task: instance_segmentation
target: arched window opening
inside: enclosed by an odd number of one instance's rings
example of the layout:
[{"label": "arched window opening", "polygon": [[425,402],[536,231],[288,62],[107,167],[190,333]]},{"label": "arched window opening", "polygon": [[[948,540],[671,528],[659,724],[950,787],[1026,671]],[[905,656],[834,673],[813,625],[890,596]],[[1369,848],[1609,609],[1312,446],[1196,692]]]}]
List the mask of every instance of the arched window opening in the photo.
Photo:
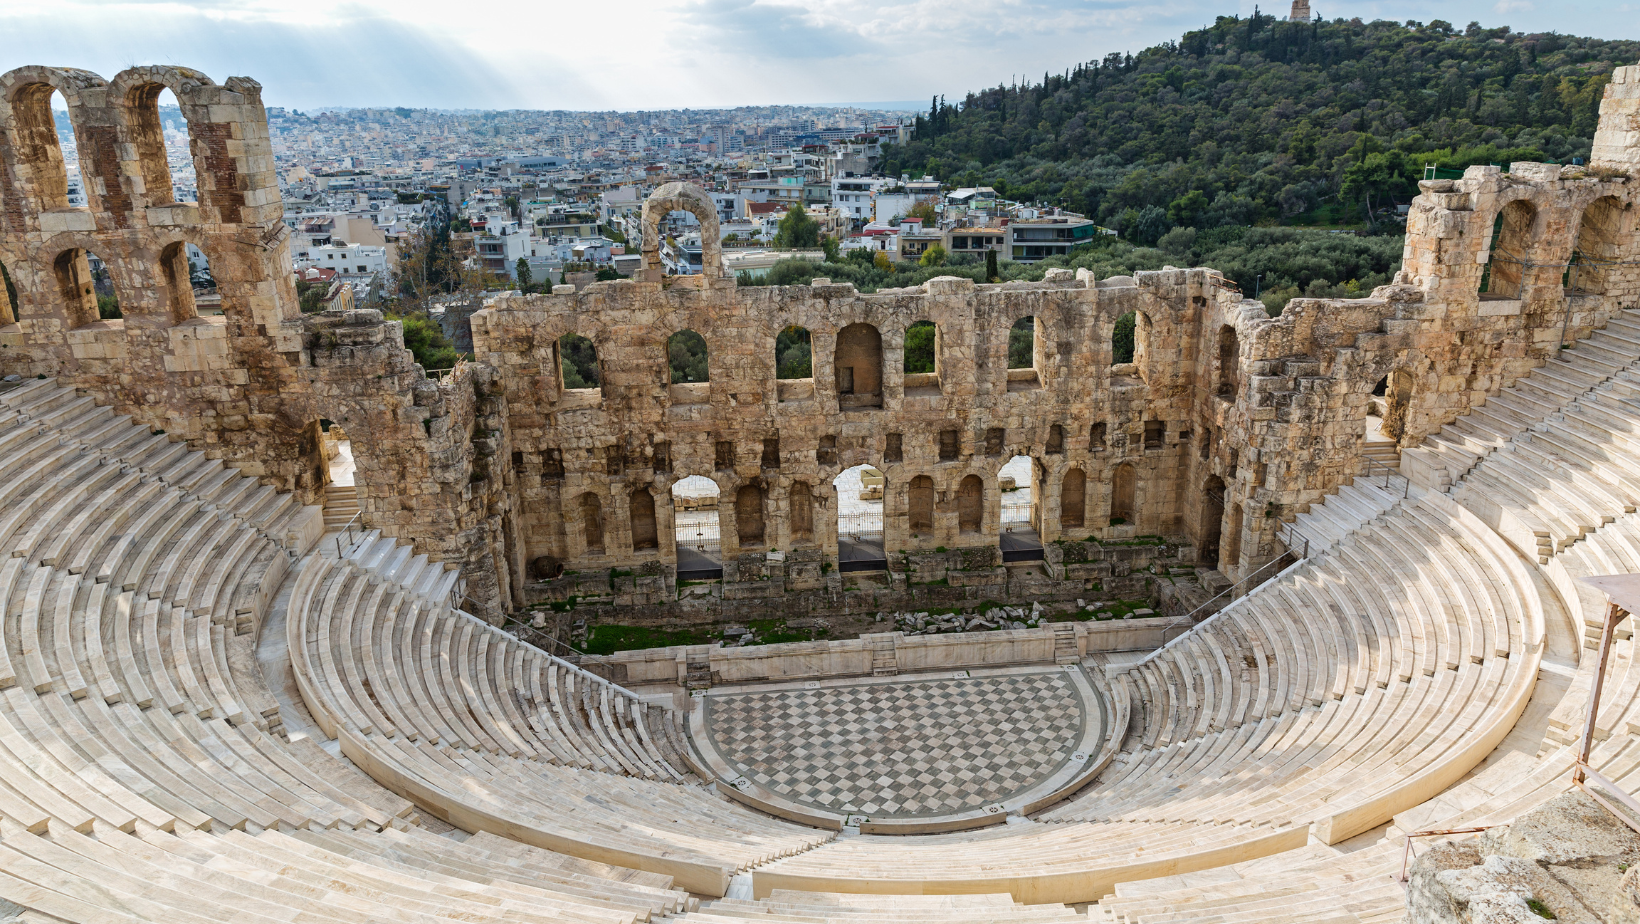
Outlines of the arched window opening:
[{"label": "arched window opening", "polygon": [[[674,209],[660,220],[657,230],[659,238],[660,256],[666,275],[702,275],[705,262],[701,220],[694,213],[685,209]],[[711,231],[716,235],[716,227]]]},{"label": "arched window opening", "polygon": [[959,531],[964,534],[974,534],[981,532],[984,504],[983,480],[977,475],[967,475],[959,484],[957,493],[958,519]]},{"label": "arched window opening", "polygon": [[152,206],[198,201],[197,181],[187,121],[173,92],[162,84],[145,84],[132,88],[127,100],[131,135],[138,156],[146,201]]},{"label": "arched window opening", "polygon": [[1521,297],[1525,264],[1529,251],[1536,210],[1531,204],[1522,200],[1516,200],[1507,204],[1495,218],[1487,264],[1482,274],[1480,292],[1482,300],[1517,299]]},{"label": "arched window opening", "polygon": [[1071,468],[1065,473],[1061,484],[1060,507],[1060,526],[1065,529],[1079,529],[1085,525],[1086,476],[1080,468]]},{"label": "arched window opening", "polygon": [[1208,477],[1203,487],[1202,503],[1200,507],[1200,520],[1197,525],[1198,545],[1199,551],[1197,560],[1203,564],[1217,566],[1219,561],[1220,543],[1225,495],[1225,484],[1217,475]]},{"label": "arched window opening", "polygon": [[934,322],[925,320],[915,322],[906,330],[903,367],[905,395],[909,397],[938,395],[940,391],[939,362],[939,331]]},{"label": "arched window opening", "polygon": [[776,383],[778,400],[783,401],[806,400],[813,397],[812,356],[810,332],[805,328],[793,325],[780,330],[775,342]]},{"label": "arched window opening", "polygon": [[565,390],[587,391],[599,389],[601,383],[601,372],[595,346],[589,339],[578,334],[570,333],[562,336],[558,339],[562,385]]},{"label": "arched window opening", "polygon": [[66,101],[62,94],[54,91],[51,95],[51,109],[52,125],[62,165],[64,184],[64,204],[56,207],[87,208],[89,203],[89,180],[84,174],[76,137]]},{"label": "arched window opening", "polygon": [[1009,391],[1020,391],[1029,390],[1040,386],[1039,370],[1042,364],[1042,344],[1038,332],[1037,318],[1030,316],[1017,319],[1009,330],[1007,352],[1007,378]]},{"label": "arched window opening", "polygon": [[1219,369],[1217,395],[1224,398],[1233,399],[1238,389],[1240,349],[1238,336],[1234,328],[1225,324],[1220,331],[1218,347],[1218,361]]},{"label": "arched window opening", "polygon": [[765,530],[764,525],[763,492],[760,486],[749,484],[741,487],[737,492],[735,500],[735,510],[737,537],[740,548],[744,551],[759,549],[763,544]]},{"label": "arched window opening", "polygon": [[1038,527],[1041,523],[1039,503],[1042,485],[1040,466],[1029,456],[1015,455],[1000,468],[997,479],[1001,502],[999,526],[999,540],[1005,562],[1031,560],[1041,557],[1043,548]]},{"label": "arched window opening", "polygon": [[838,333],[834,365],[839,405],[842,409],[881,408],[882,353],[880,332],[871,324],[857,323],[845,327]]},{"label": "arched window opening", "polygon": [[794,544],[807,544],[813,542],[813,503],[812,490],[806,482],[794,482],[789,489],[790,519],[790,527],[791,537]]},{"label": "arched window opening", "polygon": [[704,337],[692,330],[684,330],[673,334],[667,340],[666,349],[669,372],[669,395],[674,404],[703,404],[710,401],[708,351]]},{"label": "arched window opening", "polygon": [[777,378],[783,380],[799,380],[812,378],[812,360],[809,330],[799,326],[788,326],[781,331],[777,337],[775,348],[777,371]]},{"label": "arched window opening", "polygon": [[912,479],[908,487],[908,526],[913,538],[922,538],[933,533],[934,525],[935,488],[932,477],[925,475],[919,475]]},{"label": "arched window opening", "polygon": [[10,325],[17,322],[20,317],[20,304],[18,292],[15,283],[4,264],[0,262],[0,326]]},{"label": "arched window opening", "polygon": [[641,486],[633,490],[629,498],[629,516],[632,546],[634,551],[657,549],[659,545],[654,497],[649,488]]},{"label": "arched window opening", "polygon": [[1134,521],[1137,489],[1137,472],[1134,466],[1128,463],[1124,463],[1116,468],[1112,481],[1112,491],[1109,522],[1111,526],[1120,526]]},{"label": "arched window opening", "polygon": [[721,536],[719,508],[720,490],[713,480],[703,476],[693,475],[678,480],[672,485],[673,522],[679,580],[714,580],[722,577]]},{"label": "arched window opening", "polygon": [[1621,240],[1622,204],[1614,197],[1602,197],[1589,205],[1583,213],[1574,250],[1563,278],[1563,284],[1567,295],[1603,295],[1608,293],[1612,274],[1621,258]]},{"label": "arched window opening", "polygon": [[84,250],[70,249],[59,255],[54,266],[61,297],[70,327],[81,327],[103,320],[114,320],[122,318],[117,290],[109,266],[94,254]]},{"label": "arched window opening", "polygon": [[671,384],[682,384],[705,383],[709,381],[707,345],[703,337],[693,330],[682,330],[672,335],[666,342]]},{"label": "arched window opening", "polygon": [[884,548],[884,501],[886,486],[884,474],[870,465],[857,465],[842,472],[832,480],[837,494],[839,571],[887,570],[887,563]]},{"label": "arched window opening", "polygon": [[598,495],[588,492],[582,495],[579,502],[579,508],[583,542],[585,553],[591,555],[604,554],[604,534],[602,504]]},{"label": "arched window opening", "polygon": [[1101,422],[1092,424],[1090,428],[1089,447],[1089,452],[1100,452],[1107,448],[1107,423]]},{"label": "arched window opening", "polygon": [[1135,340],[1137,312],[1130,311],[1118,317],[1113,327],[1111,342],[1113,365],[1132,364],[1135,360]]}]

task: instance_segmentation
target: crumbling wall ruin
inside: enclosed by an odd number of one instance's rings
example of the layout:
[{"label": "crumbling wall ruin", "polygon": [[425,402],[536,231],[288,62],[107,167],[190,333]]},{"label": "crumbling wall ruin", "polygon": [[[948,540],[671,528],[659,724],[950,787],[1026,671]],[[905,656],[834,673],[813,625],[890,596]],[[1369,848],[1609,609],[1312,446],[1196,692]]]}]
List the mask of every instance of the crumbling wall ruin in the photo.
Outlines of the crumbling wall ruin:
[{"label": "crumbling wall ruin", "polygon": [[[673,484],[693,474],[717,484],[726,600],[846,595],[838,571],[836,475],[860,463],[883,471],[887,589],[974,584],[1018,595],[1070,593],[1122,544],[1161,535],[1236,580],[1282,554],[1280,524],[1357,473],[1373,387],[1389,380],[1394,427],[1408,448],[1640,299],[1635,247],[1636,67],[1609,86],[1591,168],[1530,164],[1471,168],[1462,179],[1426,181],[1411,211],[1402,272],[1366,299],[1297,299],[1276,319],[1211,269],[1168,269],[1109,279],[1052,269],[1041,282],[982,285],[948,276],[911,289],[862,294],[849,285],[738,288],[708,249],[706,276],[666,277],[659,266],[657,222],[674,209],[696,212],[710,241],[716,214],[702,189],[669,183],[646,204],[645,269],[637,278],[496,301],[470,318],[477,361],[436,382],[411,361],[398,326],[367,310],[303,318],[298,308],[259,85],[241,77],[220,85],[187,68],[134,68],[107,82],[88,72],[30,66],[0,76],[0,258],[18,285],[18,305],[0,305],[0,373],[56,376],[309,502],[326,478],[314,422],[339,421],[352,437],[365,522],[463,567],[479,609],[521,604],[532,561],[561,564],[565,593],[596,574],[619,603],[665,608],[677,604]],[[1033,460],[1033,523],[1047,547],[1040,580],[1013,580],[1000,565],[1000,466],[1015,454]],[[161,86],[177,94],[192,133],[201,202],[173,202],[151,111]],[[87,208],[70,208],[48,102],[54,89],[67,99],[86,178]],[[184,242],[207,253],[226,314],[199,318],[175,260]],[[671,384],[666,339],[688,329],[707,342],[709,382]],[[585,335],[598,351],[599,387],[565,389],[558,338]],[[813,355],[810,379],[777,380],[774,341],[790,325],[808,330]],[[907,329],[920,320],[938,325],[936,373],[902,372]],[[101,321],[88,285],[87,252],[106,262],[125,317]],[[1036,331],[1031,368],[1008,369],[1009,328],[1028,316]],[[1133,362],[1114,364],[1112,332],[1131,312],[1137,337]],[[1441,483],[1409,457],[1414,478]]]},{"label": "crumbling wall ruin", "polygon": [[[0,76],[0,256],[17,288],[17,305],[0,297],[0,374],[51,376],[90,391],[119,410],[312,504],[320,497],[328,476],[317,433],[319,420],[339,421],[352,434],[364,522],[466,570],[470,592],[491,608],[517,598],[503,593],[516,573],[503,566],[507,468],[487,465],[485,452],[505,453],[505,409],[482,369],[466,368],[440,382],[430,381],[404,347],[400,325],[371,310],[304,318],[296,299],[292,262],[259,84],[237,76],[221,86],[197,71],[173,67],[133,67],[109,81],[86,71],[27,66]],[[175,201],[155,104],[165,87],[174,92],[189,126],[199,188],[198,202]],[[62,92],[74,130],[88,206],[69,208],[64,164],[49,109],[52,91]],[[182,247],[191,243],[207,255],[224,314],[207,318],[196,311]],[[100,258],[117,293],[122,318],[101,320],[90,285],[90,254]]]}]

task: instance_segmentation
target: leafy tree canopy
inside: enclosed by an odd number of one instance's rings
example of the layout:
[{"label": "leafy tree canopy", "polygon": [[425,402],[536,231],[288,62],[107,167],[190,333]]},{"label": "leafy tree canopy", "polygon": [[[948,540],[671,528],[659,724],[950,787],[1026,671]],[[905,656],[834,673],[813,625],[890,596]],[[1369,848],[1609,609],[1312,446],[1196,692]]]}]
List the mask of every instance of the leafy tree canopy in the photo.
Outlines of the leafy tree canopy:
[{"label": "leafy tree canopy", "polygon": [[1450,23],[1343,20],[1291,23],[1258,13],[1251,17],[1220,17],[1214,25],[1133,55],[1113,54],[1030,84],[977,91],[954,105],[937,98],[905,146],[885,146],[884,173],[930,173],[955,186],[991,185],[1007,197],[1064,206],[1088,214],[1141,246],[1153,245],[1172,228],[1264,224],[1372,224],[1415,195],[1426,164],[1454,171],[1472,164],[1587,157],[1598,118],[1598,105],[1613,68],[1640,59],[1640,42],[1512,32],[1508,27],[1455,29]]},{"label": "leafy tree canopy", "polygon": [[776,248],[811,249],[820,247],[819,223],[807,215],[801,203],[795,203],[780,221],[773,243]]}]

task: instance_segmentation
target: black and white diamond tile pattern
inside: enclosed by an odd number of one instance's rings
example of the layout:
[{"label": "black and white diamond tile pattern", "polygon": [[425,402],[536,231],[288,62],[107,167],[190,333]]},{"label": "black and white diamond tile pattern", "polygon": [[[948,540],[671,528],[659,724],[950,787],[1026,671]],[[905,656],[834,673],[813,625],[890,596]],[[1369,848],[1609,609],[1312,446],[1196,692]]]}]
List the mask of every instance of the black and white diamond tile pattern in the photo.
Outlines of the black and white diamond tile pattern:
[{"label": "black and white diamond tile pattern", "polygon": [[924,817],[971,811],[1006,799],[1049,777],[1071,756],[1086,719],[1082,697],[1063,670],[1040,673],[865,684],[844,687],[708,695],[705,704],[708,733],[718,754],[749,779],[794,802],[834,812],[857,812],[875,816]]}]

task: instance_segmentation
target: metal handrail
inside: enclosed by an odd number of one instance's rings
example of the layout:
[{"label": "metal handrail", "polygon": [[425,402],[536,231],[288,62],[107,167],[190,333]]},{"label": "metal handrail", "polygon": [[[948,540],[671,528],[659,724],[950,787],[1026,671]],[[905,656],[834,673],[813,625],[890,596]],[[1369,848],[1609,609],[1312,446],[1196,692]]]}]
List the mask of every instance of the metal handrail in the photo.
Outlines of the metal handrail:
[{"label": "metal handrail", "polygon": [[[356,541],[352,537],[354,526],[362,519],[362,510],[354,515],[341,529],[335,537],[337,547],[338,559],[346,558],[346,552],[354,546]],[[347,537],[346,547],[344,550],[343,541],[343,536]],[[364,531],[361,527],[359,531],[362,537]]]},{"label": "metal handrail", "polygon": [[1405,839],[1401,867],[1396,881],[1404,885],[1408,881],[1407,872],[1408,863],[1411,855],[1412,840],[1419,837],[1438,836],[1478,833],[1489,830],[1492,826],[1477,826],[1471,827],[1448,829],[1432,829],[1404,834]]},{"label": "metal handrail", "polygon": [[584,655],[588,653],[580,649],[505,611],[488,605],[469,597],[453,588],[449,605],[456,610],[473,615],[472,610],[481,610],[486,613],[496,615],[501,621],[540,635],[572,652]]},{"label": "metal handrail", "polygon": [[[1290,549],[1213,596],[1184,615],[1162,627],[1162,632],[1165,633],[1176,626],[1187,623],[1194,625],[1196,615],[1222,597],[1232,592],[1238,587],[1252,580],[1271,567],[1279,564],[1293,553]],[[1159,648],[1152,652],[1134,666],[1147,662],[1164,651],[1182,635],[1166,642]],[[1306,559],[1300,558],[1285,567],[1295,566]]]},{"label": "metal handrail", "polygon": [[[1363,455],[1359,457],[1366,463],[1366,476],[1370,479],[1374,477],[1373,466],[1382,467],[1384,482],[1382,486],[1386,491],[1390,488],[1391,476],[1400,476],[1398,470],[1369,456]],[[1403,489],[1402,498],[1406,499],[1409,494],[1410,481],[1403,476]]]},{"label": "metal handrail", "polygon": [[[606,685],[619,694],[638,702],[644,702],[635,692],[626,688],[615,682],[591,672],[565,659],[515,636],[516,640],[537,650],[564,668],[595,683]],[[575,648],[506,612],[501,611],[468,597],[462,596],[462,602],[476,605],[477,608],[497,613],[504,622],[513,624],[530,631],[539,633],[555,643],[581,654],[587,653]],[[452,609],[486,624],[497,631],[506,631],[489,623],[460,606],[452,603]]]}]

